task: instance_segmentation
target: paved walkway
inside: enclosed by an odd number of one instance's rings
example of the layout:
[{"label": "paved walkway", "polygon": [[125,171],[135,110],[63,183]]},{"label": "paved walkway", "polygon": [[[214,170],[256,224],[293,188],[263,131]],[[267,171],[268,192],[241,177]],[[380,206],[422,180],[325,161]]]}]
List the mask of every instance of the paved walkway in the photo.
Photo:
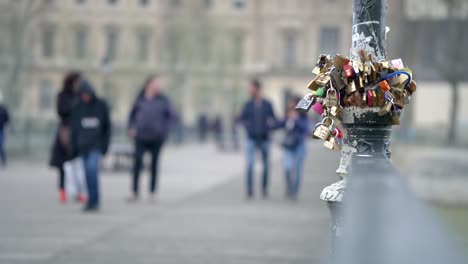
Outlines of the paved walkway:
[{"label": "paved walkway", "polygon": [[[161,189],[157,203],[151,203],[144,198],[138,204],[126,204],[123,199],[128,194],[129,175],[105,172],[102,178],[103,201],[101,213],[90,215],[81,214],[79,205],[72,203],[62,205],[57,202],[55,187],[56,173],[37,162],[15,162],[5,171],[0,171],[0,263],[65,263],[69,264],[88,263],[217,263],[317,263],[326,252],[326,236],[329,217],[326,207],[318,198],[321,188],[335,179],[334,172],[338,158],[337,153],[324,151],[321,145],[310,145],[301,197],[297,203],[285,200],[279,150],[275,150],[272,176],[271,197],[267,200],[258,199],[248,202],[244,197],[244,162],[242,153],[218,153],[210,146],[190,146],[182,148],[171,147],[163,154]],[[320,148],[320,155],[315,154]]]}]

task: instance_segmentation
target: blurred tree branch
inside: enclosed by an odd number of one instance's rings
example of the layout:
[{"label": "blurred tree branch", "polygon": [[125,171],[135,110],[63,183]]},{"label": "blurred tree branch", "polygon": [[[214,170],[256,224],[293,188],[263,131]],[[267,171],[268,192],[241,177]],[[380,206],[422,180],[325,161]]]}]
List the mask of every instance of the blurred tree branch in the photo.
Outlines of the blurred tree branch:
[{"label": "blurred tree branch", "polygon": [[[464,0],[443,0],[443,2],[446,6],[447,10],[447,44],[444,51],[442,49],[443,57],[443,61],[435,59],[435,66],[440,73],[442,78],[449,83],[452,92],[451,97],[449,124],[447,139],[447,144],[454,145],[457,141],[458,114],[459,104],[459,90],[460,84],[464,79],[464,73],[465,61],[463,60],[464,48],[461,20],[468,18],[463,17],[463,12],[459,12],[463,9]],[[438,52],[437,50],[433,52]]]},{"label": "blurred tree branch", "polygon": [[7,33],[10,40],[9,51],[5,56],[9,56],[5,83],[6,97],[8,105],[17,107],[19,104],[21,81],[21,74],[24,69],[26,54],[28,52],[32,49],[31,47],[25,48],[29,26],[39,18],[53,8],[53,1],[47,0],[13,0],[5,1],[5,0],[1,3],[2,17],[5,17]]}]

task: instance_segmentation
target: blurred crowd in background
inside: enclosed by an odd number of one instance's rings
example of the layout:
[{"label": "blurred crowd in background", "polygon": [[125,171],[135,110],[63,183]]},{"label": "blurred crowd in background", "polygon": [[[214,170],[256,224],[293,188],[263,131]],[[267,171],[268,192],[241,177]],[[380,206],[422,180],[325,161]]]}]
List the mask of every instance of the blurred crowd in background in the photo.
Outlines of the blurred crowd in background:
[{"label": "blurred crowd in background", "polygon": [[[82,162],[90,179],[97,179],[97,164],[104,153],[131,157],[133,161],[131,192],[127,200],[134,201],[139,197],[138,181],[144,152],[152,153],[150,195],[157,190],[158,155],[165,144],[184,144],[214,140],[221,151],[238,150],[247,144],[247,197],[253,196],[252,175],[253,153],[259,151],[263,156],[262,195],[267,197],[269,138],[270,130],[286,127],[294,136],[285,133],[282,141],[295,141],[295,136],[305,134],[317,116],[302,117],[290,108],[298,96],[304,94],[318,54],[347,54],[351,45],[352,1],[296,0],[281,1],[249,0],[65,0],[0,0],[0,50],[0,102],[0,161],[6,163],[5,149],[15,159],[33,156],[45,160],[52,144],[51,164],[58,168],[60,199],[66,200],[64,175]],[[391,29],[388,35],[388,58],[403,58],[403,62],[413,70],[419,91],[402,118],[401,125],[394,134],[397,142],[443,146],[467,147],[468,118],[463,114],[468,111],[465,66],[468,62],[468,3],[462,0],[394,0],[389,6],[387,23]],[[284,161],[288,196],[295,198],[299,188],[300,168],[306,150],[296,141],[294,151],[283,146],[289,152]],[[81,194],[83,187],[91,190],[87,206],[92,210],[99,199],[97,181],[88,181],[87,186],[77,175],[76,198],[82,201],[87,200]],[[148,125],[154,117],[156,127]],[[239,129],[243,125],[248,133]]]}]

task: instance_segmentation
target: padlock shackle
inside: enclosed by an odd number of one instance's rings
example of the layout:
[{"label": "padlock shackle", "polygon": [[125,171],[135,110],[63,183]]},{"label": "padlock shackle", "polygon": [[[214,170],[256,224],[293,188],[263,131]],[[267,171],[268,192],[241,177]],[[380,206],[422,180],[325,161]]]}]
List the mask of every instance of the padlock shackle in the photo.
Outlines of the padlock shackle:
[{"label": "padlock shackle", "polygon": [[383,78],[387,81],[402,74],[407,76],[408,78],[405,85],[404,89],[406,89],[412,80],[412,75],[405,71],[397,71],[390,74]]}]

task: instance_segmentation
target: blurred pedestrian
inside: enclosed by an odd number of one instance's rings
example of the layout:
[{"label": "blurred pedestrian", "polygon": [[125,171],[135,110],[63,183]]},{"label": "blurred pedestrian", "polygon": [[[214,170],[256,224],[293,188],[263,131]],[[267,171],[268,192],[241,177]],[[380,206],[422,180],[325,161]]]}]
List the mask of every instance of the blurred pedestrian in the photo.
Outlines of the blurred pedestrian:
[{"label": "blurred pedestrian", "polygon": [[202,144],[203,143],[206,141],[206,138],[208,130],[208,119],[205,113],[201,113],[198,118],[198,132],[199,140]]},{"label": "blurred pedestrian", "polygon": [[7,157],[5,149],[5,129],[8,124],[9,124],[10,118],[9,113],[6,107],[3,103],[3,97],[1,93],[0,95],[0,161],[2,166],[6,168],[7,162]]},{"label": "blurred pedestrian", "polygon": [[100,202],[99,179],[99,166],[101,157],[106,154],[109,146],[111,135],[111,125],[109,109],[107,103],[96,95],[95,91],[89,82],[85,80],[80,80],[78,87],[79,102],[73,110],[71,118],[71,151],[72,157],[81,157],[83,162],[88,192],[88,199],[84,211],[86,212],[99,210]]},{"label": "blurred pedestrian", "polygon": [[217,115],[213,121],[212,125],[212,129],[215,141],[219,149],[222,150],[224,149],[224,126],[222,118],[220,115]]},{"label": "blurred pedestrian", "polygon": [[167,137],[172,122],[176,120],[176,115],[172,108],[169,98],[164,95],[161,90],[160,79],[156,76],[152,76],[145,83],[142,91],[137,98],[133,106],[129,117],[128,126],[128,134],[134,141],[135,146],[134,161],[131,195],[128,200],[131,202],[137,200],[139,196],[139,178],[143,163],[144,152],[148,151],[152,154],[150,170],[151,174],[149,190],[150,199],[154,201],[157,189],[158,181],[158,167],[160,152]]},{"label": "blurred pedestrian", "polygon": [[285,119],[277,124],[277,128],[285,128],[285,135],[282,144],[284,151],[284,169],[286,184],[286,197],[296,200],[298,196],[301,181],[303,164],[306,154],[306,138],[310,130],[308,118],[306,114],[297,111],[295,107],[301,98],[295,98],[288,101],[288,108]]},{"label": "blurred pedestrian", "polygon": [[238,114],[234,113],[232,117],[231,124],[231,138],[234,151],[238,151],[240,147],[239,146],[239,137],[238,128],[239,118]]},{"label": "blurred pedestrian", "polygon": [[240,120],[245,127],[247,134],[247,177],[246,181],[247,189],[247,197],[252,198],[254,194],[254,177],[253,173],[256,150],[260,150],[262,157],[263,164],[262,187],[262,194],[264,198],[268,198],[269,158],[270,137],[271,127],[277,122],[272,105],[267,99],[263,98],[261,91],[261,82],[255,79],[251,81],[249,88],[249,92],[251,99],[245,104],[241,113]]},{"label": "blurred pedestrian", "polygon": [[[57,168],[59,173],[58,181],[59,195],[59,200],[62,202],[66,202],[67,198],[67,194],[65,188],[65,180],[66,182],[64,163],[71,160],[70,155],[70,134],[71,116],[72,110],[78,102],[77,90],[81,75],[79,72],[69,72],[63,80],[62,89],[56,97],[56,111],[59,119],[59,123],[54,142],[52,146],[52,150],[50,162],[50,165]],[[84,190],[79,189],[76,197],[78,201],[84,201]]]}]

